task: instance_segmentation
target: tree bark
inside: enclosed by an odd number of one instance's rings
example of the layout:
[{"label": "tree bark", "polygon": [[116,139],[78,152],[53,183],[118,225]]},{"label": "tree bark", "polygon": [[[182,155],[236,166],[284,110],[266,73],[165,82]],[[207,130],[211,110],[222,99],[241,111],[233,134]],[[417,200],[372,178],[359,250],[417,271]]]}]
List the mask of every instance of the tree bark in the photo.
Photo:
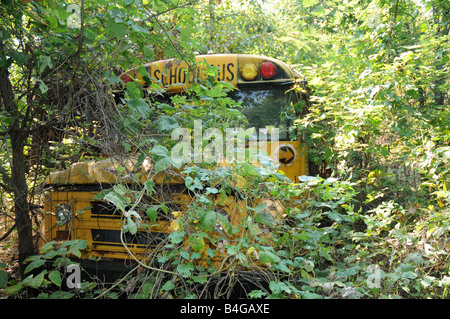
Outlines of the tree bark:
[{"label": "tree bark", "polygon": [[[5,110],[12,115],[16,115],[16,120],[6,128],[6,138],[9,138],[11,145],[11,179],[4,181],[9,183],[9,188],[13,189],[14,198],[15,220],[18,234],[19,252],[19,261],[22,273],[24,269],[24,260],[34,253],[34,249],[32,233],[32,224],[29,212],[28,193],[28,187],[26,177],[26,160],[24,152],[25,142],[28,136],[28,128],[24,127],[23,123],[28,123],[27,119],[22,119],[22,126],[21,124],[19,112],[12,87],[9,77],[9,71],[5,68],[0,68],[0,110]],[[3,52],[3,44],[0,40],[0,52]]]},{"label": "tree bark", "polygon": [[35,252],[34,249],[32,233],[32,224],[29,212],[28,193],[28,186],[26,180],[26,161],[24,153],[24,142],[25,140],[22,132],[18,131],[19,132],[11,132],[12,156],[12,186],[14,190],[15,220],[18,234],[19,252],[19,262],[22,268],[23,266],[24,260]]}]

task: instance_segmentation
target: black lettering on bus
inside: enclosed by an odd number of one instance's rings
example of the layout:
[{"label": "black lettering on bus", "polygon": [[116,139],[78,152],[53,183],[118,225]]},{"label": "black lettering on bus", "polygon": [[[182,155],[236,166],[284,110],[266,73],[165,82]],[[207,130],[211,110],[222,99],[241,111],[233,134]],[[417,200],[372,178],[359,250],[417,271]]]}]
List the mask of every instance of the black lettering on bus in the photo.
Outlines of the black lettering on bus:
[{"label": "black lettering on bus", "polygon": [[225,80],[226,68],[226,64],[223,64],[222,69],[222,75],[221,80],[223,81]]},{"label": "black lettering on bus", "polygon": [[227,70],[230,74],[230,77],[227,77],[226,80],[229,81],[233,81],[234,79],[234,74],[231,68],[235,66],[234,65],[233,63],[229,63],[227,66]]},{"label": "black lettering on bus", "polygon": [[173,84],[177,82],[177,68],[170,68],[169,71],[169,85]]},{"label": "black lettering on bus", "polygon": [[158,81],[160,80],[159,73],[160,75],[161,71],[157,69],[156,69],[153,74],[155,79]]},{"label": "black lettering on bus", "polygon": [[194,83],[195,79],[195,74],[194,72],[190,72],[188,73],[189,75],[188,83],[190,84]]},{"label": "black lettering on bus", "polygon": [[181,83],[185,83],[186,81],[186,70],[184,68],[180,68],[179,70],[178,77],[178,82]]}]

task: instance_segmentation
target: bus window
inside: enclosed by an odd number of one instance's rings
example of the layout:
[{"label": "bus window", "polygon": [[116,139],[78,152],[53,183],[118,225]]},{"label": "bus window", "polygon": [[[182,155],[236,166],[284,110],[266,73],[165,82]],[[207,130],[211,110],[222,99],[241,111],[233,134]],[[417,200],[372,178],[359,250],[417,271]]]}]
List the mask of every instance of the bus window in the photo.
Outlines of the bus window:
[{"label": "bus window", "polygon": [[246,117],[249,123],[247,128],[254,127],[257,133],[260,128],[266,128],[269,136],[272,128],[279,128],[279,140],[289,140],[288,131],[289,124],[287,120],[283,120],[281,117],[282,112],[292,103],[296,102],[295,97],[295,93],[291,91],[287,92],[290,88],[289,86],[273,86],[269,87],[247,87],[236,90],[229,93],[229,96],[234,100],[241,103],[242,108],[242,112]]}]

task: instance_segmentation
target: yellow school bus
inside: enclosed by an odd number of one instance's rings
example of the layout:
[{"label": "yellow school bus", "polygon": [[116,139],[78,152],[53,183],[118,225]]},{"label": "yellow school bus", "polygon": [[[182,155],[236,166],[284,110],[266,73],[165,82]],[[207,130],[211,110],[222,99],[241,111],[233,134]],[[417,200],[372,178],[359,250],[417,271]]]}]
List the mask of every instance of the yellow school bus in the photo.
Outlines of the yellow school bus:
[{"label": "yellow school bus", "polygon": [[[65,170],[51,173],[45,181],[45,187],[50,190],[44,195],[45,216],[42,233],[43,237],[42,243],[54,240],[87,240],[88,246],[82,253],[83,259],[101,258],[101,260],[122,261],[132,260],[144,263],[151,259],[152,252],[166,243],[168,235],[176,229],[176,219],[187,207],[191,199],[184,185],[184,181],[173,176],[167,176],[162,172],[155,175],[148,175],[152,168],[152,162],[145,160],[135,174],[143,186],[151,177],[152,185],[161,186],[160,198],[153,198],[154,204],[167,202],[166,196],[169,191],[171,205],[167,211],[161,212],[153,223],[149,223],[145,229],[139,229],[136,233],[124,232],[122,228],[123,215],[112,205],[98,196],[100,192],[126,180],[118,174],[118,166],[132,172],[137,161],[130,159],[106,158],[98,161],[75,163]],[[218,54],[196,56],[197,63],[194,67],[186,62],[170,59],[151,63],[145,66],[145,71],[134,69],[123,74],[121,78],[124,83],[132,81],[142,85],[156,84],[165,89],[166,94],[180,94],[195,81],[202,81],[208,76],[204,70],[209,66],[216,66],[218,71],[216,80],[232,84],[236,88],[229,93],[230,97],[241,103],[243,113],[249,122],[248,126],[257,129],[268,129],[279,128],[278,140],[270,140],[267,150],[271,158],[279,164],[279,170],[292,182],[298,182],[300,176],[308,175],[308,168],[304,146],[299,137],[288,133],[289,123],[282,119],[281,113],[294,104],[302,101],[308,102],[306,83],[301,75],[286,64],[276,59],[257,55],[233,54]],[[238,227],[247,213],[244,205],[230,196],[229,200],[219,203],[220,213],[225,215],[233,226]],[[266,206],[271,215],[277,214],[281,208],[275,203]],[[224,256],[214,255],[215,266],[223,265]],[[251,143],[246,143],[247,147],[251,147]]]}]

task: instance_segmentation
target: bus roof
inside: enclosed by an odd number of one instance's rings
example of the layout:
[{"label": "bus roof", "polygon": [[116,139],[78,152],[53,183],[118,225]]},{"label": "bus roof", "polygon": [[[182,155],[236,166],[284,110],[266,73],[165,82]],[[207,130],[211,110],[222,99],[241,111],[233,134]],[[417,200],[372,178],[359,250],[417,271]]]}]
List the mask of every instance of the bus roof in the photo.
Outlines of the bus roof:
[{"label": "bus roof", "polygon": [[236,87],[248,85],[254,85],[270,83],[274,85],[281,84],[292,83],[302,77],[301,75],[285,63],[276,59],[260,55],[238,54],[212,54],[210,55],[200,55],[196,56],[197,67],[193,67],[185,61],[181,61],[174,59],[170,59],[158,61],[147,64],[142,68],[135,68],[128,71],[121,75],[121,79],[125,83],[133,81],[143,85],[147,85],[151,83],[157,83],[166,88],[168,93],[176,93],[182,91],[197,79],[204,80],[212,74],[206,71],[208,66],[216,66],[218,69],[216,79],[222,81],[228,82]]}]

